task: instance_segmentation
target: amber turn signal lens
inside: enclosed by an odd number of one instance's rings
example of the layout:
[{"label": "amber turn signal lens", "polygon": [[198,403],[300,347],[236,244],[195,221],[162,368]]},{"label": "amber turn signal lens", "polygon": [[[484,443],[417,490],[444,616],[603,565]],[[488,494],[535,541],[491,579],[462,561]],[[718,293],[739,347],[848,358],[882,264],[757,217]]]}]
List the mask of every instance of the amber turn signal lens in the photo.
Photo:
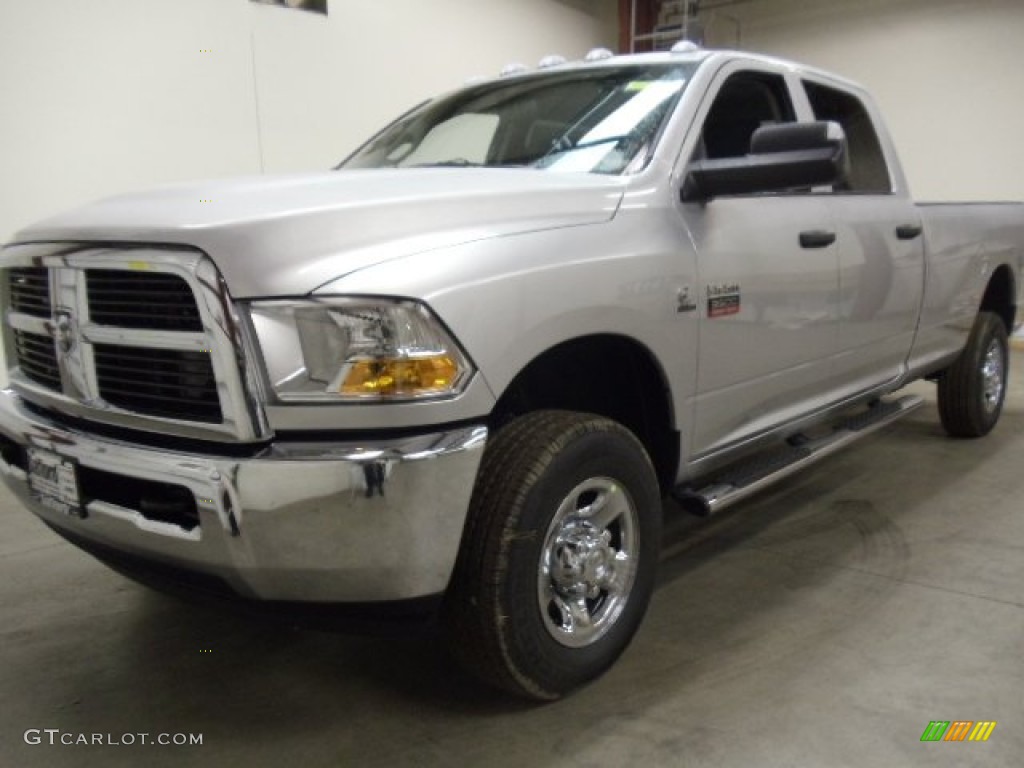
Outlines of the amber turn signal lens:
[{"label": "amber turn signal lens", "polygon": [[379,359],[353,362],[338,392],[346,395],[407,396],[435,395],[449,391],[459,375],[459,368],[454,360],[446,356],[407,359]]}]

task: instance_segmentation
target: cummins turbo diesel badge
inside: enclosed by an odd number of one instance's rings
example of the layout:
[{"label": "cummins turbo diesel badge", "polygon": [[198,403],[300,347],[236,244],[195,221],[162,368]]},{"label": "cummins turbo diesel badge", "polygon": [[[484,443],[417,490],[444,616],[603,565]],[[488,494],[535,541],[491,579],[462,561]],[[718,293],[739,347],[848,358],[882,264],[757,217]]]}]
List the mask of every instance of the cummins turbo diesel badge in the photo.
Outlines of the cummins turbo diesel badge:
[{"label": "cummins turbo diesel badge", "polygon": [[708,297],[708,318],[714,318],[738,314],[741,308],[740,287],[738,283],[731,284],[709,285],[707,293]]}]

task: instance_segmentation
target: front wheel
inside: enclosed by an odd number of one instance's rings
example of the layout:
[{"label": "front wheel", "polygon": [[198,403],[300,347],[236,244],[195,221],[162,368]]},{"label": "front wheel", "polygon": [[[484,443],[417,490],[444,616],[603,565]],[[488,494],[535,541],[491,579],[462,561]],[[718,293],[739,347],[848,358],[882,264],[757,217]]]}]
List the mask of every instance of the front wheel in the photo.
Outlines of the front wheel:
[{"label": "front wheel", "polygon": [[482,680],[516,694],[539,700],[552,700],[601,674],[625,649],[638,628],[653,590],[660,535],[661,500],[656,477],[644,448],[628,430],[605,418],[570,412],[546,411],[523,415],[504,427],[487,446],[446,607],[446,621],[453,650],[465,667]]},{"label": "front wheel", "polygon": [[941,421],[948,434],[955,437],[980,437],[990,432],[999,419],[1005,398],[1009,358],[1007,332],[1002,319],[992,312],[979,312],[966,346],[956,361],[943,373],[938,382],[938,402]]}]

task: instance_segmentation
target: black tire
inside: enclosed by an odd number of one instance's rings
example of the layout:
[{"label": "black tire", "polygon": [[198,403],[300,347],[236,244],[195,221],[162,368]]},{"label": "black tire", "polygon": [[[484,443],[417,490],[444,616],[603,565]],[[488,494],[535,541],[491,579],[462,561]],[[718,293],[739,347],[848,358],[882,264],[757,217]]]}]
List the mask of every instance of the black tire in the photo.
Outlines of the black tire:
[{"label": "black tire", "polygon": [[978,314],[966,345],[959,357],[940,377],[938,383],[938,402],[941,421],[946,432],[952,437],[973,438],[987,435],[999,420],[1005,397],[1009,362],[1007,332],[1003,321],[996,313],[982,311]]},{"label": "black tire", "polygon": [[[513,694],[536,700],[553,700],[602,674],[625,650],[641,622],[653,590],[660,542],[661,498],[654,470],[642,445],[627,429],[603,417],[563,411],[541,411],[515,418],[491,439],[483,457],[445,610],[445,624],[453,654],[476,678]],[[632,568],[621,566],[622,552],[633,552]],[[605,525],[598,516],[617,515]]]}]

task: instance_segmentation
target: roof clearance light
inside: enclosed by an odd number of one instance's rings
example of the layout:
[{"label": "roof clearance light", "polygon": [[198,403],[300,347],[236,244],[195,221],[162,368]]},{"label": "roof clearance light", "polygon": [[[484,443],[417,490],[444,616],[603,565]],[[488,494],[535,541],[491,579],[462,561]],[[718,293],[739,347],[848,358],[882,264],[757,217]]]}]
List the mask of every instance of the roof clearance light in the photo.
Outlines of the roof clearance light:
[{"label": "roof clearance light", "polygon": [[672,46],[671,51],[673,53],[691,53],[700,50],[700,46],[694,42],[689,40],[680,40]]},{"label": "roof clearance light", "polygon": [[590,50],[585,56],[584,61],[589,62],[602,61],[614,57],[615,54],[607,48],[600,47]]},{"label": "roof clearance light", "polygon": [[538,68],[543,69],[559,66],[567,63],[567,59],[563,56],[555,54],[546,56],[539,61]]},{"label": "roof clearance light", "polygon": [[515,61],[504,66],[500,72],[501,77],[514,75],[526,72],[528,68],[522,64]]}]

